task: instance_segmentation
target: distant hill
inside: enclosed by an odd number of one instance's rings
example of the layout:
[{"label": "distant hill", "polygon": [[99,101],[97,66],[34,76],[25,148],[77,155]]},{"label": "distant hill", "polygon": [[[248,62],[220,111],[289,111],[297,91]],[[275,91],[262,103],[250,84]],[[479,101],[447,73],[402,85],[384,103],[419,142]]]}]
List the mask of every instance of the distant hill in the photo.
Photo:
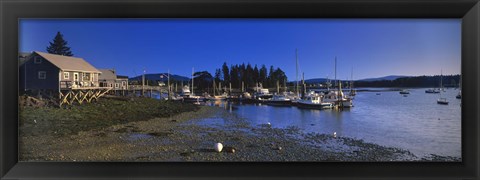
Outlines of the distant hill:
[{"label": "distant hill", "polygon": [[388,80],[392,81],[395,80],[399,78],[409,77],[410,76],[395,75],[392,75],[383,77],[375,78],[370,78],[358,80],[355,81],[368,81],[366,82],[377,81]]},{"label": "distant hill", "polygon": [[[442,77],[438,75],[432,76],[408,76],[392,77],[388,78],[388,76],[383,79],[379,78],[375,80],[365,81],[355,81],[355,86],[358,87],[439,87],[442,80],[443,82],[443,87],[458,87],[459,85],[460,75],[445,75]],[[393,78],[395,80],[389,80]]]},{"label": "distant hill", "polygon": [[[332,83],[334,81],[333,79],[319,78],[312,78],[314,79],[309,79],[305,80],[305,83],[310,84],[326,83],[329,79]],[[347,81],[345,80],[339,80],[343,82],[343,81]],[[293,83],[296,81],[291,81],[291,83]]]},{"label": "distant hill", "polygon": [[308,84],[314,84],[323,83],[327,82],[327,79],[325,78],[316,78],[312,79],[308,79],[304,81]]},{"label": "distant hill", "polygon": [[[153,74],[145,74],[145,78],[146,80],[161,81],[165,82],[168,81],[168,77],[165,75],[168,75],[168,73],[155,73]],[[190,78],[178,75],[171,74],[170,80],[181,81],[189,81],[190,79]],[[142,79],[142,75],[140,75],[135,77],[129,78],[129,81],[141,81]],[[160,76],[163,75],[162,77]]]},{"label": "distant hill", "polygon": [[[388,76],[375,78],[370,78],[358,80],[354,80],[356,81],[360,81],[371,82],[376,81],[391,80],[395,80],[399,78],[407,77],[411,77],[410,76],[392,75]],[[314,78],[312,79],[308,79],[304,81],[308,84],[313,84],[324,83],[328,81],[328,79],[326,78]],[[291,83],[294,83],[296,81],[291,81]],[[339,80],[342,81],[348,81],[346,80]],[[330,79],[330,81],[333,81],[333,79]]]}]

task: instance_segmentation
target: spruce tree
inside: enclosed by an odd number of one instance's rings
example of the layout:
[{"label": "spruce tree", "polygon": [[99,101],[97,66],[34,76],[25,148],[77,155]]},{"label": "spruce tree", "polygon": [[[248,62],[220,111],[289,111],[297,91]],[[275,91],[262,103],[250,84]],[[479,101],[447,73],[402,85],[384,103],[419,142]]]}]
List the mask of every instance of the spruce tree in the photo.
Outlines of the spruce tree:
[{"label": "spruce tree", "polygon": [[48,53],[52,54],[56,54],[66,56],[73,56],[73,54],[69,47],[67,45],[67,40],[66,42],[63,38],[63,35],[59,32],[58,31],[54,39],[53,38],[53,42],[49,42],[50,44],[46,49]]}]

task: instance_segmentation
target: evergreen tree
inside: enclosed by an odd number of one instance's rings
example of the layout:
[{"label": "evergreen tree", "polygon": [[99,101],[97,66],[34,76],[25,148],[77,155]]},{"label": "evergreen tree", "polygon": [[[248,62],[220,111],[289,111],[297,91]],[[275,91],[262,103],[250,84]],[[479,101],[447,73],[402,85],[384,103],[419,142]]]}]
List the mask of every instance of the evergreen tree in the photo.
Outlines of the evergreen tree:
[{"label": "evergreen tree", "polygon": [[215,79],[214,77],[216,83],[219,84],[217,83],[221,82],[221,70],[220,69],[216,69],[215,75]]},{"label": "evergreen tree", "polygon": [[229,83],[231,78],[230,77],[230,72],[228,67],[225,61],[224,64],[222,66],[223,75],[223,79],[226,85],[227,84]]},{"label": "evergreen tree", "polygon": [[259,70],[257,66],[256,64],[253,70],[253,80],[254,82],[253,87],[258,81],[259,83]]},{"label": "evergreen tree", "polygon": [[270,70],[269,73],[266,87],[273,87],[275,84],[276,83],[274,79],[274,70],[273,66],[270,66]]},{"label": "evergreen tree", "polygon": [[59,32],[58,31],[54,39],[53,38],[53,42],[49,42],[50,44],[46,49],[48,53],[52,54],[56,54],[66,56],[73,56],[73,54],[69,47],[67,45],[67,40],[66,42],[63,38],[63,35]]},{"label": "evergreen tree", "polygon": [[249,87],[254,86],[254,81],[255,83],[254,76],[254,70],[252,66],[250,65],[252,64],[248,64],[246,68],[246,72],[245,75],[246,73],[245,82],[245,86]]},{"label": "evergreen tree", "polygon": [[263,84],[265,84],[267,79],[267,69],[265,65],[262,65],[262,66],[259,72],[259,82]]},{"label": "evergreen tree", "polygon": [[230,81],[232,85],[232,88],[240,88],[239,83],[241,83],[239,75],[239,69],[240,69],[238,65],[233,66],[232,64],[230,74],[231,81]]},{"label": "evergreen tree", "polygon": [[238,69],[239,75],[239,79],[238,83],[239,87],[241,87],[241,83],[243,82],[246,83],[246,67],[244,63],[241,63],[243,64],[239,66],[239,71]]}]

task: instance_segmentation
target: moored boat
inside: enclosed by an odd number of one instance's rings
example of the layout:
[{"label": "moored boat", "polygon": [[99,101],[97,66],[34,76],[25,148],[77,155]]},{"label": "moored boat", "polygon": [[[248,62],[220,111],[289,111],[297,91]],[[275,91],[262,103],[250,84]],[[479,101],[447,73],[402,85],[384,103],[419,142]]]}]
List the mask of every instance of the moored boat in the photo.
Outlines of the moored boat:
[{"label": "moored boat", "polygon": [[439,98],[437,101],[438,104],[446,105],[450,104],[449,103],[446,98]]},{"label": "moored boat", "polygon": [[406,89],[401,90],[399,93],[402,94],[410,94],[410,92]]},{"label": "moored boat", "polygon": [[[440,92],[440,97],[441,98],[437,99],[437,104],[448,105],[448,103],[449,103],[445,97],[442,97],[442,95]],[[442,91],[443,88],[443,72],[441,72],[440,85]]]},{"label": "moored boat", "polygon": [[342,91],[332,90],[328,92],[327,92],[324,97],[323,102],[330,103],[339,107],[346,108],[354,107],[353,106],[353,102],[352,98],[349,97],[344,95]]},{"label": "moored boat", "polygon": [[272,95],[274,96],[270,99],[265,101],[268,105],[281,106],[290,106],[292,104],[292,100],[286,97],[287,96],[279,95]]},{"label": "moored boat", "polygon": [[440,93],[440,90],[436,89],[429,89],[425,90],[425,93]]},{"label": "moored boat", "polygon": [[321,97],[322,96],[316,95],[312,95],[310,96],[306,96],[305,99],[298,100],[297,103],[297,107],[301,108],[316,109],[329,109],[333,108],[333,104],[329,102],[322,102]]},{"label": "moored boat", "polygon": [[254,99],[265,101],[263,100],[267,100],[273,97],[273,94],[269,93],[269,90],[267,89],[259,88],[255,94],[254,95]]}]

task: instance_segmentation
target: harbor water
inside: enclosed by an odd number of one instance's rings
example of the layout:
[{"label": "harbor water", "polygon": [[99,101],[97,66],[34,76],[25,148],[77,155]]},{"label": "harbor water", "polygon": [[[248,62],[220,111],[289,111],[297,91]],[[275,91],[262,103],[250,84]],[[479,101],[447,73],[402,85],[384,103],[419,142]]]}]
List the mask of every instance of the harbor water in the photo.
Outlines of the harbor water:
[{"label": "harbor water", "polygon": [[[440,94],[427,94],[424,89],[410,89],[410,94],[405,96],[396,91],[366,92],[357,92],[354,101],[354,108],[341,110],[322,110],[300,109],[294,106],[281,107],[262,104],[222,103],[216,105],[223,106],[232,113],[244,118],[253,126],[270,123],[273,128],[281,128],[296,127],[306,133],[333,134],[335,131],[337,136],[350,137],[385,146],[401,148],[410,151],[418,157],[423,157],[432,154],[461,158],[461,100],[455,98],[459,90],[448,89]],[[448,106],[437,104],[437,99],[444,96],[449,102]]]},{"label": "harbor water", "polygon": [[[273,106],[259,103],[253,104],[223,101],[219,102],[207,102],[206,105],[220,106],[244,119],[253,126],[257,126],[270,123],[272,128],[288,128],[295,127],[306,133],[333,134],[340,136],[353,138],[380,145],[405,149],[413,153],[418,157],[423,157],[431,154],[461,158],[461,99],[456,99],[459,90],[451,88],[439,94],[433,94],[425,93],[425,88],[409,89],[410,94],[404,96],[397,91],[369,88],[370,91],[364,91],[358,92],[353,101],[354,107],[342,110],[326,109],[328,110],[301,109],[294,106]],[[202,119],[201,123],[205,125],[222,125],[223,120],[215,119]],[[437,99],[444,96],[449,102],[448,106],[437,104]],[[154,98],[160,98],[157,93]],[[161,96],[166,97],[166,94]]]}]

